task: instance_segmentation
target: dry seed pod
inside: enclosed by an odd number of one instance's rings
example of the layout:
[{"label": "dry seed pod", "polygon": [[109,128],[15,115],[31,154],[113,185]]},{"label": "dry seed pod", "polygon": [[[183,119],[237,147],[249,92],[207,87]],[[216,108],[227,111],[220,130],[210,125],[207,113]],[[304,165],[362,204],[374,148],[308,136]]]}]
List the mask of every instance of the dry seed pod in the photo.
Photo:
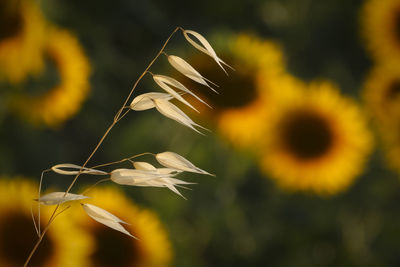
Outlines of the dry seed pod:
[{"label": "dry seed pod", "polygon": [[[228,74],[227,72],[222,65],[223,64],[228,67],[234,70],[231,66],[226,63],[221,59],[217,56],[214,50],[207,40],[200,34],[194,31],[190,30],[184,30],[183,33],[187,41],[197,49],[213,58],[226,74],[227,76]],[[201,44],[202,45],[200,45],[189,36],[189,34],[194,36]]]},{"label": "dry seed pod", "polygon": [[137,170],[157,171],[157,170],[154,166],[149,163],[145,162],[134,162],[133,165]]},{"label": "dry seed pod", "polygon": [[[59,174],[66,175],[76,175],[79,173],[89,174],[96,175],[107,175],[107,173],[106,172],[94,169],[83,167],[73,164],[66,163],[64,164],[59,164],[52,167],[50,169]],[[63,170],[64,168],[71,169],[79,169],[74,171]]]},{"label": "dry seed pod", "polygon": [[[163,89],[177,99],[197,112],[200,112],[195,108],[187,101],[177,92],[166,83],[164,77],[166,76],[158,75],[154,75],[153,78],[156,83]],[[155,100],[159,100],[157,99],[152,99]]]},{"label": "dry seed pod", "polygon": [[213,175],[197,167],[189,161],[183,157],[176,153],[172,152],[164,152],[162,153],[158,153],[156,156],[157,161],[162,165],[166,167],[172,168],[184,171],[209,175]]},{"label": "dry seed pod", "polygon": [[118,184],[124,185],[139,186],[144,186],[142,185],[150,180],[155,179],[166,177],[165,175],[161,175],[155,171],[149,171],[133,169],[116,169],[111,172],[111,176],[110,179],[114,182]]},{"label": "dry seed pod", "polygon": [[130,106],[131,109],[137,111],[141,111],[150,109],[155,107],[153,100],[156,99],[164,99],[169,100],[173,98],[173,96],[169,94],[165,93],[153,92],[149,92],[151,93],[147,93],[136,96],[131,103]]},{"label": "dry seed pod", "polygon": [[84,210],[88,215],[89,216],[96,221],[105,225],[115,230],[119,231],[132,237],[136,239],[138,239],[137,238],[130,234],[120,223],[126,223],[114,215],[103,209],[91,204],[82,204],[82,206]]},{"label": "dry seed pod", "polygon": [[64,203],[69,201],[73,201],[85,199],[89,198],[89,197],[82,195],[70,193],[60,192],[54,192],[44,195],[36,200],[40,203],[44,205],[56,205]]},{"label": "dry seed pod", "polygon": [[155,171],[159,174],[162,175],[175,175],[181,172],[183,172],[182,171],[170,168],[156,168],[152,165],[150,163],[144,162],[134,162],[133,164],[135,168],[136,169],[140,170]]},{"label": "dry seed pod", "polygon": [[157,109],[161,114],[182,124],[192,129],[200,134],[204,135],[204,134],[197,130],[194,126],[207,130],[209,129],[207,129],[198,124],[193,121],[181,110],[176,106],[168,101],[163,99],[155,99],[154,102]]},{"label": "dry seed pod", "polygon": [[187,62],[183,59],[177,56],[172,55],[168,55],[168,60],[172,67],[173,67],[178,71],[190,79],[209,88],[216,93],[219,93],[206,82],[208,82],[218,87],[216,84],[202,76],[202,75]]},{"label": "dry seed pod", "polygon": [[204,104],[211,108],[208,104],[199,97],[192,92],[188,89],[181,83],[175,79],[172,78],[167,76],[161,75],[154,75],[153,77],[156,82],[161,86],[161,84],[170,88],[171,89],[173,89],[168,86],[170,85],[175,87],[182,91],[191,95]]}]

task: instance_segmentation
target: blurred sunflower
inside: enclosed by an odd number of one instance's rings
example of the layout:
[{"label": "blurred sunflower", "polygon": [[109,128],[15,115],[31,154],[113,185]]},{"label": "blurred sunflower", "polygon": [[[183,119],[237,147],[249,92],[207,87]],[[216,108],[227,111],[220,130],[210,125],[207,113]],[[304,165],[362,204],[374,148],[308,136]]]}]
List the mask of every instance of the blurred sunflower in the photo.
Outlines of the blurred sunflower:
[{"label": "blurred sunflower", "polygon": [[363,91],[364,100],[369,111],[378,124],[391,124],[394,119],[400,121],[400,64],[393,61],[389,61],[384,64],[378,64],[373,67],[365,81]]},{"label": "blurred sunflower", "polygon": [[31,1],[2,0],[0,4],[0,79],[15,83],[20,82],[30,73],[38,73],[43,67],[43,61],[42,54],[45,43],[45,21],[38,7]]},{"label": "blurred sunflower", "polygon": [[[89,83],[90,67],[89,62],[83,51],[83,50],[75,36],[65,30],[58,29],[54,27],[48,30],[47,40],[45,48],[45,53],[49,62],[53,64],[58,73],[57,74],[59,78],[57,84],[51,86],[47,85],[36,92],[20,92],[13,100],[11,105],[20,115],[37,124],[45,124],[49,126],[56,126],[77,113],[88,94],[89,90]],[[40,77],[39,78],[47,79],[48,77]],[[44,73],[45,76],[49,73]]]},{"label": "blurred sunflower", "polygon": [[[0,179],[0,266],[7,267],[22,266],[38,238],[35,231],[31,216],[32,199],[37,198],[37,186],[33,183],[26,180],[8,180]],[[45,236],[38,250],[34,255],[31,261],[31,266],[46,266],[50,267],[55,266],[85,266],[84,262],[87,255],[87,248],[90,242],[85,233],[81,232],[72,225],[70,220],[64,220],[60,219],[54,221]],[[41,226],[46,225],[51,215],[52,209],[47,209],[43,208],[41,214]]]},{"label": "blurred sunflower", "polygon": [[385,151],[387,162],[389,166],[390,167],[400,173],[400,121],[396,121],[391,125],[386,125],[382,127],[378,128],[382,134],[383,138],[383,144]]},{"label": "blurred sunflower", "polygon": [[250,146],[255,150],[259,150],[259,144],[263,142],[265,136],[263,129],[265,121],[269,121],[270,105],[275,105],[281,101],[285,101],[286,96],[294,93],[298,90],[302,90],[306,87],[303,82],[288,74],[284,74],[271,76],[260,73],[257,79],[257,85],[260,90],[264,92],[268,92],[268,96],[263,92],[252,104],[239,109],[233,109],[225,111],[220,115],[219,122],[220,131],[230,140],[241,147]]},{"label": "blurred sunflower", "polygon": [[272,91],[268,86],[266,80],[275,80],[280,74],[284,73],[285,68],[284,57],[279,45],[271,41],[263,40],[258,37],[246,34],[241,34],[237,35],[231,35],[215,38],[212,42],[221,58],[222,58],[237,70],[232,75],[228,77],[215,65],[210,63],[209,58],[199,55],[193,56],[187,61],[205,77],[213,81],[218,81],[219,88],[217,88],[219,95],[194,83],[189,84],[187,87],[192,89],[214,108],[212,110],[198,107],[206,121],[216,125],[220,132],[236,145],[240,147],[246,146],[254,143],[253,136],[257,134],[259,127],[260,116],[264,116],[266,110],[270,107]]},{"label": "blurred sunflower", "polygon": [[300,190],[311,191],[321,194],[333,194],[346,189],[363,170],[366,159],[372,148],[373,141],[366,124],[366,120],[358,105],[350,99],[341,96],[337,88],[328,82],[314,82],[305,90],[297,90],[290,94],[287,94],[286,101],[282,102],[275,106],[274,112],[265,126],[265,148],[260,163],[263,170],[274,178],[280,186],[292,190]]},{"label": "blurred sunflower", "polygon": [[121,192],[115,189],[108,188],[93,189],[88,195],[95,200],[94,204],[110,212],[130,224],[124,226],[130,233],[140,240],[137,240],[107,227],[91,219],[82,211],[75,214],[82,225],[92,236],[94,241],[90,250],[89,265],[98,267],[105,266],[125,266],[148,267],[169,266],[172,259],[172,249],[166,233],[159,220],[155,214],[145,209],[140,209],[126,198]]},{"label": "blurred sunflower", "polygon": [[382,140],[388,162],[391,167],[399,171],[400,171],[400,64],[393,61],[392,61],[376,65],[370,72],[365,82],[363,90],[365,104],[369,112],[377,127],[378,132]]},{"label": "blurred sunflower", "polygon": [[396,58],[398,61],[400,58],[400,1],[396,0],[367,0],[364,6],[361,14],[362,28],[362,32],[366,40],[366,46],[375,58],[378,61]]}]

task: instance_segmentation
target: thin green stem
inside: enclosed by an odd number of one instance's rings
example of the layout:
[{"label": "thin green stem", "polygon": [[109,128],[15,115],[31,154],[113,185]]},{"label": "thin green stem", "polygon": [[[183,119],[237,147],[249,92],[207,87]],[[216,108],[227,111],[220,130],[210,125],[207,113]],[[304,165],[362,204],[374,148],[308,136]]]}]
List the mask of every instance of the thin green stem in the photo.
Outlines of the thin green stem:
[{"label": "thin green stem", "polygon": [[[64,196],[70,191],[82,172],[84,168],[92,158],[99,148],[112,129],[116,124],[120,120],[122,111],[124,110],[135,89],[141,80],[145,75],[150,68],[158,58],[164,50],[166,46],[172,37],[182,27],[177,27],[170,35],[164,43],[162,47],[158,53],[153,59],[136,81],[133,86],[130,92],[126,98],[123,104],[116,114],[113,121],[99,141],[96,146],[87,159],[83,165],[79,172],[75,177],[66,191]],[[58,216],[57,211],[60,205],[57,205],[54,210],[47,224],[42,233],[39,237],[28,257],[24,264],[24,267],[28,266],[31,259],[49,228],[54,219]],[[121,116],[126,116],[126,113],[123,115]]]}]

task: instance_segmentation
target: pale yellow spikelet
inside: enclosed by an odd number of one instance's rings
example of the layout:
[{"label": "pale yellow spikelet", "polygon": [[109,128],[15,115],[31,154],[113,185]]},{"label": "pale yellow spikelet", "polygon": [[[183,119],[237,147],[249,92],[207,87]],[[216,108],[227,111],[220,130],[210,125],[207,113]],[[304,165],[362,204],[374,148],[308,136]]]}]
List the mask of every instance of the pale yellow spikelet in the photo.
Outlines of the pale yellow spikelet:
[{"label": "pale yellow spikelet", "polygon": [[169,100],[173,98],[173,96],[172,95],[168,93],[150,92],[151,93],[147,93],[136,96],[131,103],[130,106],[131,109],[137,111],[141,111],[151,109],[155,107],[153,100],[156,99],[164,99]]},{"label": "pale yellow spikelet", "polygon": [[203,135],[200,131],[195,128],[194,126],[207,130],[207,129],[203,127],[196,123],[192,120],[181,110],[176,106],[170,102],[164,99],[155,99],[154,102],[157,109],[161,114],[182,124],[186,126]]},{"label": "pale yellow spikelet", "polygon": [[136,238],[125,229],[120,223],[126,223],[114,215],[103,209],[91,204],[82,204],[82,206],[87,215],[96,221],[109,227],[113,229],[121,232],[134,238]]},{"label": "pale yellow spikelet", "polygon": [[172,67],[173,67],[178,71],[190,79],[209,88],[216,93],[219,93],[206,82],[208,82],[218,87],[216,84],[204,77],[194,68],[187,62],[183,59],[177,56],[172,55],[168,55],[168,60]]},{"label": "pale yellow spikelet", "polygon": [[164,152],[162,153],[158,153],[156,156],[157,161],[162,165],[166,167],[172,168],[184,171],[203,174],[209,175],[213,175],[197,167],[189,161],[180,155],[176,153],[172,152]]},{"label": "pale yellow spikelet", "polygon": [[[213,58],[226,74],[228,75],[227,71],[226,71],[222,65],[223,64],[233,70],[233,68],[226,63],[221,59],[219,58],[214,50],[208,41],[200,34],[194,31],[190,30],[184,30],[183,33],[187,41],[197,49]],[[189,36],[189,34],[194,36],[201,44],[202,45],[200,45]]]},{"label": "pale yellow spikelet", "polygon": [[71,201],[75,201],[85,199],[89,198],[88,197],[83,195],[70,193],[62,192],[54,192],[44,195],[36,200],[40,203],[44,205],[56,205]]},{"label": "pale yellow spikelet", "polygon": [[[83,167],[73,164],[66,163],[62,164],[59,164],[52,167],[50,169],[59,174],[66,175],[77,175],[78,173],[82,173],[96,175],[104,175],[108,174],[106,172],[94,169]],[[77,169],[72,171],[70,170],[63,170],[65,169]]]}]

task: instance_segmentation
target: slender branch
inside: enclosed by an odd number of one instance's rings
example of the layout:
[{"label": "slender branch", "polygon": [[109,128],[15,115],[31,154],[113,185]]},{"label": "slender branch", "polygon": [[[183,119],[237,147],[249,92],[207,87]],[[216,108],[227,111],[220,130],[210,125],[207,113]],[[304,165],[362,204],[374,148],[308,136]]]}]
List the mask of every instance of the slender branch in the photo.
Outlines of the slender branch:
[{"label": "slender branch", "polygon": [[161,49],[154,59],[152,60],[148,66],[135,83],[130,93],[129,94],[120,110],[119,110],[117,114],[117,118],[119,118],[119,116],[128,102],[134,90],[138,84],[139,82],[150,68],[161,54],[164,50],[169,41],[176,32],[180,29],[183,29],[180,27],[176,27],[174,31],[173,31],[165,42]]},{"label": "slender branch", "polygon": [[130,161],[132,159],[140,157],[146,155],[153,155],[153,156],[156,154],[149,152],[145,152],[143,153],[129,157],[130,158],[125,158],[121,160],[112,162],[99,165],[97,165],[90,168],[95,169],[96,169],[101,167],[113,165],[125,162],[126,161]]},{"label": "slender branch", "polygon": [[31,204],[31,211],[30,209],[31,213],[31,216],[34,224],[35,230],[38,236],[39,238],[40,236],[39,232],[36,222],[36,220],[33,213],[33,208]]},{"label": "slender branch", "polygon": [[45,169],[47,170],[42,171],[39,185],[38,194],[38,234],[40,237],[41,231],[41,224],[40,226],[41,219],[40,221],[41,213],[40,202],[39,200],[41,196],[41,192],[42,182],[44,177],[44,173],[50,171],[50,169]]},{"label": "slender branch", "polygon": [[110,178],[106,178],[102,179],[98,181],[94,184],[81,193],[81,195],[83,195],[92,189],[99,184],[103,182],[111,180]]},{"label": "slender branch", "polygon": [[[121,107],[116,114],[113,121],[99,141],[94,149],[87,159],[78,173],[75,177],[66,191],[64,197],[70,191],[83,171],[83,169],[88,163],[97,151],[111,130],[122,117],[126,115],[126,112],[121,118],[121,113],[125,108],[135,89],[141,80],[145,75],[150,68],[162,53],[170,40],[175,33],[180,29],[182,30],[182,27],[177,27],[170,35],[164,43],[162,47],[158,53],[153,59],[136,81]],[[57,211],[60,205],[57,205],[54,210],[47,224],[39,238],[35,244],[26,261],[24,267],[28,266],[31,259],[49,228],[51,224],[57,215]]]},{"label": "slender branch", "polygon": [[130,109],[129,109],[123,113],[116,121],[116,123],[117,123],[130,112]]}]

